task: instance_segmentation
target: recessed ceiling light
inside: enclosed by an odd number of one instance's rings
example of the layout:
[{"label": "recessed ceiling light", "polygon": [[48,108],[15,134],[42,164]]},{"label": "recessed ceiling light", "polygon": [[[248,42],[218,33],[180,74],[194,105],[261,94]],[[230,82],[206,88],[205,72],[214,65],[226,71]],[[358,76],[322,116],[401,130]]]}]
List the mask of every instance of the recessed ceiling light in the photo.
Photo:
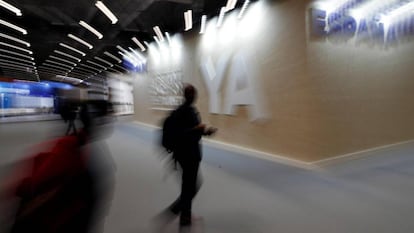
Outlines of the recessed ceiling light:
[{"label": "recessed ceiling light", "polygon": [[99,38],[97,39],[102,39],[103,37],[103,35],[94,28],[85,22],[81,20],[79,23],[79,24],[94,34]]},{"label": "recessed ceiling light", "polygon": [[20,27],[10,23],[6,21],[0,19],[0,24],[1,24],[8,27],[20,32],[25,35],[27,34],[27,31],[24,29]]},{"label": "recessed ceiling light", "polygon": [[30,47],[31,46],[30,43],[27,42],[19,39],[12,36],[1,33],[0,32],[0,37],[6,38],[7,39],[12,40],[19,43],[26,45],[26,47]]},{"label": "recessed ceiling light", "polygon": [[3,0],[0,0],[0,6],[1,6],[12,12],[16,14],[16,16],[22,16],[22,14],[21,10],[12,5],[8,3]]},{"label": "recessed ceiling light", "polygon": [[71,34],[68,34],[68,37],[84,45],[90,49],[94,48],[93,47],[91,44],[83,40],[78,37]]},{"label": "recessed ceiling light", "polygon": [[117,23],[118,19],[117,18],[109,9],[102,1],[97,1],[95,4],[95,6],[99,9],[111,20],[112,24],[113,24]]},{"label": "recessed ceiling light", "polygon": [[59,45],[66,48],[78,53],[83,56],[85,56],[87,55],[83,52],[70,46],[63,43],[59,43]]}]

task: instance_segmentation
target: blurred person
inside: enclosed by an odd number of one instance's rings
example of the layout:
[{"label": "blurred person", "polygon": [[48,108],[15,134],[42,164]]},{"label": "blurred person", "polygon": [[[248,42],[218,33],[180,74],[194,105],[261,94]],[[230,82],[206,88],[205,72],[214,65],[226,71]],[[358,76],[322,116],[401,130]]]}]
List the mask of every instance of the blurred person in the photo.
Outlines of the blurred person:
[{"label": "blurred person", "polygon": [[105,145],[101,140],[106,138],[111,132],[111,106],[105,101],[90,101],[81,105],[80,118],[84,127],[78,134],[72,134],[44,144],[46,152],[37,154],[28,160],[25,178],[17,183],[14,194],[22,198],[10,233],[37,232],[52,233],[89,232],[93,229],[99,230],[112,198],[114,183],[115,164]]},{"label": "blurred person", "polygon": [[65,136],[66,135],[68,135],[72,133],[77,133],[76,124],[75,126],[75,121],[77,117],[78,107],[78,103],[77,105],[74,101],[64,100],[63,100],[59,109],[59,112],[62,118],[68,125]]},{"label": "blurred person", "polygon": [[181,169],[182,175],[181,194],[159,217],[163,218],[162,221],[165,222],[171,220],[176,216],[180,215],[180,226],[188,226],[192,224],[192,200],[196,195],[201,185],[201,181],[199,175],[199,165],[202,158],[200,141],[203,135],[212,135],[218,130],[211,127],[207,128],[205,124],[202,124],[199,114],[193,104],[195,103],[197,96],[197,91],[195,87],[189,84],[184,86],[184,103],[171,113],[174,115],[175,136],[173,150],[172,148],[173,157],[178,163]]}]

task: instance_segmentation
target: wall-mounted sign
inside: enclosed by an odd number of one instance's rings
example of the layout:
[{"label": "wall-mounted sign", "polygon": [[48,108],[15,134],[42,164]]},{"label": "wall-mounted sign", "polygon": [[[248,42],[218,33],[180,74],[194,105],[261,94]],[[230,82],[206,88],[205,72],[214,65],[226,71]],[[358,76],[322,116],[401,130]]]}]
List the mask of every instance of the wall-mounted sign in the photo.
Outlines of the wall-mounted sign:
[{"label": "wall-mounted sign", "polygon": [[332,0],[330,1],[319,1],[312,5],[309,11],[310,15],[310,31],[312,36],[318,38],[326,38],[332,41],[340,40],[345,41],[353,39],[357,42],[372,42],[385,45],[394,42],[399,42],[406,37],[414,35],[414,1],[391,0],[387,1],[381,0]]},{"label": "wall-mounted sign", "polygon": [[150,78],[149,89],[149,94],[152,108],[154,109],[167,110],[176,108],[177,106],[181,104],[183,99],[182,95],[183,83],[183,74],[181,70],[177,70],[175,71],[170,71],[162,73],[156,73],[152,74]]}]

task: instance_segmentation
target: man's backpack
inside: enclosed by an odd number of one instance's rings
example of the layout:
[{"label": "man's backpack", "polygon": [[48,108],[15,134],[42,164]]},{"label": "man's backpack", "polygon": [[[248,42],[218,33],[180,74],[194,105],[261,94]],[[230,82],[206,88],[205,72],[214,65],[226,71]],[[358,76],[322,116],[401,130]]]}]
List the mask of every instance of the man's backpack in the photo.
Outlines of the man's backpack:
[{"label": "man's backpack", "polygon": [[162,145],[168,153],[170,153],[174,152],[177,146],[177,133],[178,125],[177,114],[177,110],[173,111],[168,115],[164,121],[162,129],[162,134],[161,143]]}]

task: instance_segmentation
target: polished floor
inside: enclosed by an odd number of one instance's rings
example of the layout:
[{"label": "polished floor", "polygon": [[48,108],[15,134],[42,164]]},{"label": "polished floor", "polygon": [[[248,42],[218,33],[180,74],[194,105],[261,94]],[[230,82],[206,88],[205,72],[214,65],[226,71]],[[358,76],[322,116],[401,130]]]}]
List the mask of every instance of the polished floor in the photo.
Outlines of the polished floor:
[{"label": "polished floor", "polygon": [[[194,202],[194,213],[202,218],[196,222],[189,232],[227,233],[383,233],[403,233],[414,232],[414,144],[407,144],[368,154],[358,159],[313,170],[288,166],[236,153],[205,146],[202,170],[204,183]],[[169,171],[162,160],[162,155],[156,145],[157,139],[156,131],[142,128],[134,123],[117,122],[113,135],[106,141],[117,165],[115,195],[104,229],[104,233],[139,233],[154,232],[153,217],[175,199],[179,191],[179,180],[176,174]],[[33,122],[0,124],[0,175],[4,177],[12,163],[25,155],[31,144],[62,134],[65,126],[59,121]],[[0,213],[0,232],[6,232],[9,213]],[[177,222],[173,222],[164,232],[178,232]],[[3,209],[11,203],[2,203]]]}]

